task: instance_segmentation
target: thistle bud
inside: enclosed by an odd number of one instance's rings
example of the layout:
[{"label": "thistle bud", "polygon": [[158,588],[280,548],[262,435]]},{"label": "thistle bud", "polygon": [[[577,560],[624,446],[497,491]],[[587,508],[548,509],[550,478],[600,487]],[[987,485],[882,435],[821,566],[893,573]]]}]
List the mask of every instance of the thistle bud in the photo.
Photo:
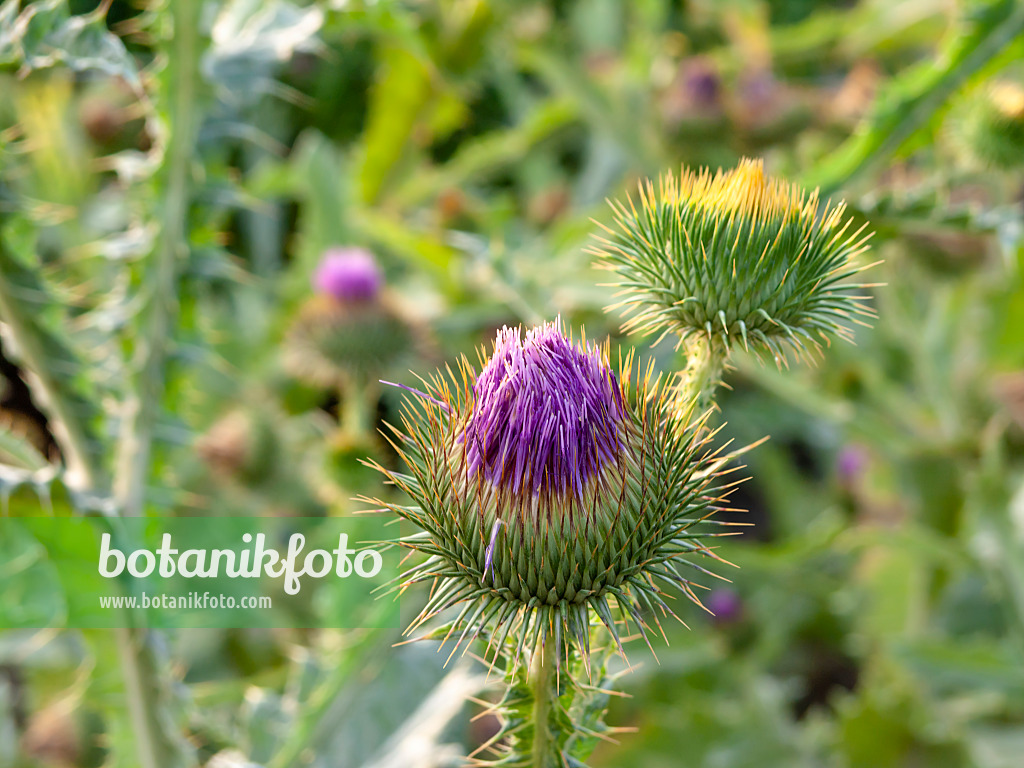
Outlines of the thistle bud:
[{"label": "thistle bud", "polygon": [[312,279],[317,294],[302,306],[285,340],[284,365],[291,374],[315,386],[334,387],[351,378],[374,380],[381,373],[396,365],[415,345],[415,335],[410,323],[403,318],[383,293],[383,276],[377,263],[368,252],[357,249],[335,249],[326,253]]},{"label": "thistle bud", "polygon": [[854,264],[855,257],[867,248],[862,228],[852,233],[843,205],[820,204],[816,192],[809,194],[793,184],[766,176],[761,161],[745,159],[734,169],[715,173],[685,171],[677,178],[669,172],[656,188],[650,181],[640,186],[638,203],[614,204],[618,229],[609,229],[594,250],[600,265],[618,275],[623,307],[630,316],[625,331],[675,333],[682,343],[696,336],[717,347],[723,355],[738,344],[782,362],[788,348],[807,355],[834,336],[849,337],[852,333],[846,322],[874,314],[856,293],[867,286],[848,282],[865,267]]},{"label": "thistle bud", "polygon": [[681,63],[674,81],[666,91],[662,99],[661,110],[663,118],[674,133],[683,138],[719,137],[727,127],[727,121],[723,106],[723,86],[721,77],[713,61],[702,57],[693,57]]},{"label": "thistle bud", "polygon": [[1012,82],[997,82],[966,101],[953,122],[953,132],[962,156],[972,165],[988,169],[1014,169],[1024,165],[1024,88]]},{"label": "thistle bud", "polygon": [[660,587],[673,584],[699,604],[685,569],[710,573],[696,561],[716,557],[702,540],[717,523],[708,520],[725,489],[716,484],[725,460],[708,448],[710,436],[704,429],[666,430],[663,388],[648,375],[629,388],[630,362],[623,363],[617,376],[610,366],[608,348],[570,339],[557,321],[529,330],[503,328],[478,373],[464,360],[455,375],[434,377],[426,383],[427,391],[407,402],[394,444],[409,469],[402,474],[377,467],[413,499],[411,507],[379,502],[423,530],[401,542],[426,557],[403,576],[403,586],[425,581],[435,584],[429,601],[413,628],[456,605],[462,606],[454,625],[462,629],[461,640],[487,630],[503,646],[510,633],[520,650],[527,644],[566,651],[588,649],[591,610],[618,640],[615,614],[645,630],[644,608],[669,610]]}]

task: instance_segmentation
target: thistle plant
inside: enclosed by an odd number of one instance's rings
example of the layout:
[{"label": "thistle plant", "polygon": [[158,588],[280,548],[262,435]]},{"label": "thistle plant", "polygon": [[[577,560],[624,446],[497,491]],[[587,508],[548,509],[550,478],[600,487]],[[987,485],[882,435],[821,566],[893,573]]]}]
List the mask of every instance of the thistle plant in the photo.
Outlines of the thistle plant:
[{"label": "thistle plant", "polygon": [[412,499],[412,505],[378,502],[420,530],[398,542],[418,555],[396,588],[428,582],[431,596],[408,630],[447,620],[428,634],[457,649],[481,637],[493,664],[502,659],[508,689],[497,706],[504,727],[487,745],[499,755],[493,765],[547,767],[582,766],[597,740],[612,731],[602,721],[612,680],[605,666],[612,648],[623,655],[623,633],[634,630],[647,641],[662,617],[676,617],[668,601],[675,591],[707,611],[697,593],[708,559],[724,562],[708,541],[731,533],[728,523],[711,519],[726,503],[733,484],[725,476],[744,449],[725,454],[707,423],[717,383],[731,350],[738,345],[783,364],[789,351],[808,357],[833,337],[850,338],[848,322],[872,315],[850,279],[864,269],[854,258],[866,248],[862,228],[852,233],[842,205],[825,204],[791,184],[766,177],[761,162],[747,160],[731,171],[689,173],[640,186],[640,206],[616,205],[619,229],[601,240],[600,262],[620,276],[629,329],[675,334],[690,358],[679,382],[634,371],[631,352],[612,370],[609,347],[571,339],[559,320],[528,330],[503,328],[478,371],[466,361],[431,378],[407,402],[392,442],[407,467],[403,473],[376,467]]},{"label": "thistle plant", "polygon": [[[400,543],[424,556],[403,575],[401,587],[427,581],[433,585],[430,599],[409,630],[454,610],[454,619],[435,635],[457,647],[485,636],[493,658],[506,660],[509,690],[500,707],[505,717],[503,765],[546,766],[582,765],[594,735],[604,728],[591,699],[604,693],[592,684],[592,640],[602,635],[620,650],[623,630],[632,626],[645,638],[660,616],[675,615],[663,596],[663,586],[675,587],[700,606],[692,577],[710,573],[700,562],[718,558],[705,539],[726,534],[728,524],[707,519],[723,504],[731,486],[722,479],[727,457],[712,448],[713,435],[695,418],[686,429],[666,429],[668,389],[649,373],[635,377],[629,356],[613,371],[607,346],[572,340],[558,321],[526,331],[504,327],[478,373],[464,360],[448,375],[435,375],[406,406],[394,444],[409,469],[404,474],[377,467],[414,501],[410,506],[379,502],[422,530]],[[530,666],[526,681],[516,674],[523,660]]]},{"label": "thistle plant", "polygon": [[855,258],[866,249],[865,225],[854,230],[843,204],[820,203],[816,192],[808,193],[792,183],[766,176],[761,160],[744,159],[732,170],[667,173],[656,187],[651,181],[640,184],[639,202],[613,203],[617,228],[607,228],[594,250],[600,266],[616,274],[622,298],[618,305],[629,317],[624,330],[676,335],[689,360],[681,382],[682,392],[700,396],[707,407],[731,350],[739,346],[784,365],[790,352],[809,359],[834,337],[850,339],[850,325],[873,315],[860,292],[870,286],[852,281],[866,266]]}]

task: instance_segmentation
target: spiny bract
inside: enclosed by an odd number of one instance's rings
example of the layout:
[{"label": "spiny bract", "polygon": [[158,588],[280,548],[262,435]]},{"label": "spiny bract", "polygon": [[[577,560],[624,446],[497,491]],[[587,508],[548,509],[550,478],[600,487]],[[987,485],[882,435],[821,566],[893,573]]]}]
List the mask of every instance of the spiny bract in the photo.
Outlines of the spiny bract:
[{"label": "spiny bract", "polygon": [[681,567],[709,573],[693,560],[716,556],[700,541],[710,525],[727,525],[706,519],[718,509],[729,487],[718,483],[725,458],[708,448],[712,434],[698,421],[686,429],[668,429],[663,388],[648,375],[629,392],[629,361],[615,375],[608,361],[608,348],[571,341],[557,321],[528,331],[503,328],[478,376],[464,359],[455,373],[434,376],[406,405],[394,444],[408,467],[407,474],[380,469],[413,499],[413,506],[381,503],[422,530],[400,543],[427,556],[402,576],[402,587],[421,581],[434,583],[430,600],[409,631],[449,608],[463,604],[448,634],[460,633],[458,643],[485,630],[500,649],[510,637],[519,650],[539,642],[563,655],[573,647],[587,654],[591,607],[617,639],[615,615],[644,629],[642,609],[668,611],[660,586],[674,584],[699,603]]},{"label": "spiny bract", "polygon": [[783,360],[788,347],[804,354],[817,349],[833,335],[848,337],[852,331],[843,322],[874,314],[854,292],[868,286],[846,282],[864,268],[852,262],[867,247],[862,228],[850,234],[850,219],[844,220],[844,204],[819,206],[816,192],[809,194],[794,185],[765,175],[762,161],[745,159],[732,171],[683,171],[678,178],[670,173],[661,178],[657,191],[651,181],[639,185],[639,209],[632,200],[613,204],[618,229],[605,228],[607,234],[593,250],[602,266],[618,274],[623,306],[631,316],[625,329],[677,334],[681,341],[700,335],[727,350],[737,343]]}]

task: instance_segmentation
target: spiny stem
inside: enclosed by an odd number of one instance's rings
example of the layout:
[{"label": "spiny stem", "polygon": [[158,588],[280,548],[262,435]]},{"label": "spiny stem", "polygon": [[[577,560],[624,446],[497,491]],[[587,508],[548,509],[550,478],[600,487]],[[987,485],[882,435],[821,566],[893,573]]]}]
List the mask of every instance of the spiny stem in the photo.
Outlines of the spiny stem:
[{"label": "spiny stem", "polygon": [[555,650],[538,648],[532,661],[530,686],[533,696],[533,710],[532,715],[534,732],[532,754],[532,768],[545,768],[557,766],[559,762],[557,755],[558,750],[557,741],[551,731],[551,704],[558,699],[556,672]]},{"label": "spiny stem", "polygon": [[687,361],[685,369],[681,372],[677,392],[677,407],[688,412],[690,403],[697,400],[692,412],[697,417],[714,406],[715,391],[721,382],[727,351],[714,340],[701,336],[690,338],[684,346]]},{"label": "spiny stem", "polygon": [[148,294],[146,307],[140,319],[140,331],[132,361],[137,373],[133,378],[134,392],[125,404],[120,440],[120,451],[114,491],[124,516],[139,516],[143,513],[144,494],[149,471],[154,426],[164,390],[166,351],[175,310],[176,284],[176,263],[188,255],[189,166],[194,149],[193,142],[197,122],[195,112],[197,65],[199,54],[199,0],[176,0],[168,5],[173,17],[173,42],[167,58],[170,71],[167,105],[169,138],[162,177],[166,185],[159,244],[145,263],[141,289]]},{"label": "spiny stem", "polygon": [[[146,307],[142,314],[132,363],[137,372],[132,378],[131,393],[124,406],[114,490],[121,514],[131,517],[144,514],[145,491],[150,471],[154,427],[165,390],[165,360],[176,308],[176,263],[188,254],[189,170],[196,124],[195,107],[196,69],[199,53],[199,0],[177,0],[168,4],[173,20],[173,40],[168,56],[169,73],[167,115],[169,138],[161,178],[166,185],[159,244],[143,265],[142,290],[148,293]],[[175,727],[167,701],[172,695],[166,680],[162,679],[158,653],[144,630],[121,629],[117,633],[127,703],[138,746],[138,758],[142,768],[172,768],[192,762]]]},{"label": "spiny stem", "polygon": [[173,723],[160,718],[168,712],[160,700],[169,695],[162,683],[156,654],[144,631],[134,628],[125,627],[114,630],[116,637],[125,689],[125,695],[137,744],[137,755],[141,768],[175,768],[186,764],[185,752],[181,737],[175,732]]}]

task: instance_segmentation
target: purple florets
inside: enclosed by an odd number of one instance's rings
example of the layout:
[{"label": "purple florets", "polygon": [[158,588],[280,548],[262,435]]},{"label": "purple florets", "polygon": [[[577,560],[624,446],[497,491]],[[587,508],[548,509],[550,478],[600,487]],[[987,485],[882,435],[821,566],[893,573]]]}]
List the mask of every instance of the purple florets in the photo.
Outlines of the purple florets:
[{"label": "purple florets", "polygon": [[599,475],[603,466],[618,455],[621,444],[621,423],[626,411],[618,382],[600,349],[578,345],[565,338],[558,321],[529,330],[523,340],[521,329],[504,327],[497,335],[493,354],[473,384],[474,405],[462,435],[469,473],[481,472],[487,480],[512,493],[570,492],[581,497],[587,482]]},{"label": "purple florets", "polygon": [[372,254],[360,248],[338,248],[329,250],[325,253],[313,277],[313,286],[318,293],[330,296],[340,301],[368,301],[376,298],[383,284],[383,275]]}]

